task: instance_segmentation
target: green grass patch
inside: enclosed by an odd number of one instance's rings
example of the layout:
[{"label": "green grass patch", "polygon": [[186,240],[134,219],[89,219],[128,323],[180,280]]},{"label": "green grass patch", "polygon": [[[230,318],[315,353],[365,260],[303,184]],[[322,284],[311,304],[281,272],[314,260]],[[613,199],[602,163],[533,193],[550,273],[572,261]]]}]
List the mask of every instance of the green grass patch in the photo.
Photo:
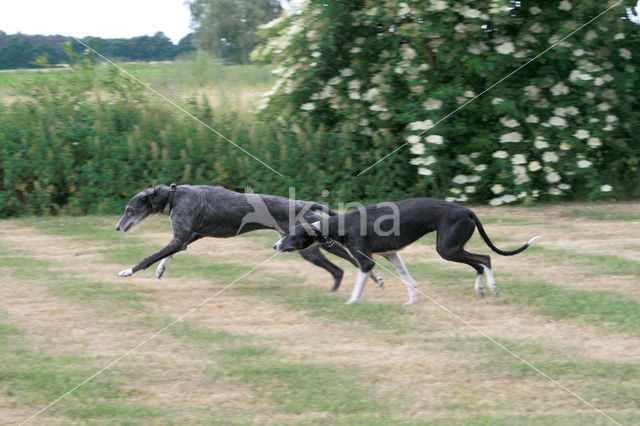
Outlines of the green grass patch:
[{"label": "green grass patch", "polygon": [[[353,324],[366,324],[381,328],[389,328],[398,329],[405,326],[408,312],[403,306],[384,303],[358,303],[350,305],[345,305],[344,295],[316,289],[296,287],[292,288],[285,283],[291,279],[284,276],[270,276],[269,281],[263,280],[259,285],[242,286],[234,287],[233,291],[249,296],[262,298],[267,297],[272,301],[308,314],[313,317],[346,322]],[[378,289],[371,288],[371,292]]]},{"label": "green grass patch", "polygon": [[124,283],[120,284],[104,283],[87,280],[75,274],[59,269],[59,265],[51,261],[33,258],[14,251],[14,256],[0,256],[0,268],[17,280],[34,282],[40,284],[45,284],[47,289],[52,295],[74,301],[88,302],[93,306],[109,311],[115,306],[122,308],[138,310],[142,309],[145,302],[149,300],[149,296],[142,290]]},{"label": "green grass patch", "polygon": [[629,212],[622,210],[614,210],[601,208],[597,208],[585,206],[579,209],[574,209],[561,212],[562,217],[584,218],[592,220],[609,221],[626,221],[635,222],[640,221],[640,213]]},{"label": "green grass patch", "polygon": [[[513,304],[531,308],[540,313],[557,318],[577,319],[590,324],[606,326],[617,330],[636,334],[640,333],[640,304],[635,297],[613,292],[570,289],[542,281],[522,281],[512,274],[500,274],[499,278],[502,284],[498,283],[501,291],[501,297],[488,296],[491,303],[502,304]],[[444,266],[422,263],[412,263],[407,266],[418,282],[427,282],[466,298],[477,297],[473,289],[473,277],[475,273],[469,274]]]},{"label": "green grass patch", "polygon": [[585,267],[590,271],[600,275],[609,275],[624,276],[628,275],[640,277],[640,261],[636,261],[612,255],[606,255],[579,253],[573,251],[561,249],[551,249],[539,246],[531,246],[526,252],[536,256],[546,262],[559,265],[567,265]]},{"label": "green grass patch", "polygon": [[[6,395],[31,404],[44,405],[53,401],[88,378],[103,365],[101,361],[71,353],[54,355],[30,348],[31,344],[21,331],[15,327],[0,323],[0,390]],[[128,399],[136,395],[136,391],[131,389],[129,380],[134,376],[131,372],[126,373],[119,369],[110,369],[80,387],[57,404],[51,410],[75,419],[106,418],[112,421],[128,421],[133,414],[138,418],[149,418],[168,419],[171,413],[168,408],[157,408],[127,403]]]}]

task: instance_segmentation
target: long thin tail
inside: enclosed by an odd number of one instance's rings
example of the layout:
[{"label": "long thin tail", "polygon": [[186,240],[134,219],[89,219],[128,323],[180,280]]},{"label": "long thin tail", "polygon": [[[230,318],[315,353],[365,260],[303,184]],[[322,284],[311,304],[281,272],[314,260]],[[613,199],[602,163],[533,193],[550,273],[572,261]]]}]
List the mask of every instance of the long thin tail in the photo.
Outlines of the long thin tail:
[{"label": "long thin tail", "polygon": [[534,241],[542,237],[538,236],[535,236],[524,245],[519,248],[515,250],[509,251],[500,250],[492,243],[484,229],[479,219],[475,214],[476,213],[471,212],[471,215],[475,223],[482,238],[489,247],[495,252],[501,255],[505,256],[509,256],[517,254],[523,251],[533,244]]},{"label": "long thin tail", "polygon": [[315,202],[312,202],[312,206],[309,208],[313,211],[321,211],[329,215],[330,216],[336,216],[338,213],[332,210],[327,206],[323,204]]}]

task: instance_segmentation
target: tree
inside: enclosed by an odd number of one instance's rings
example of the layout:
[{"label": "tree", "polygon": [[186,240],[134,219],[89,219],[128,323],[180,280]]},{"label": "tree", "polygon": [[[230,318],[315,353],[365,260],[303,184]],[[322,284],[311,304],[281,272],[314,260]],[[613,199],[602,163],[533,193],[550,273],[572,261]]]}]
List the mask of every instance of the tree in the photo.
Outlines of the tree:
[{"label": "tree", "polygon": [[[630,21],[623,5],[614,8],[580,31],[575,31],[616,3],[596,0],[511,1],[503,0],[377,0],[333,1],[309,0],[297,13],[290,13],[262,27],[261,32],[269,41],[255,50],[253,59],[279,61],[279,77],[264,104],[264,116],[295,127],[305,124],[339,129],[347,126],[371,165],[399,146],[407,145],[391,157],[407,158],[417,183],[427,193],[448,197],[452,201],[488,202],[497,205],[525,200],[619,195],[634,196],[640,188],[638,157],[640,153],[640,132],[635,131],[640,118],[637,91],[640,84],[637,53],[640,47],[639,26]],[[398,173],[387,159],[368,172],[382,179]],[[559,44],[519,71],[520,66],[554,44]],[[393,147],[383,144],[384,134],[394,135]],[[517,70],[517,74],[491,87],[500,79]]]},{"label": "tree", "polygon": [[281,13],[282,9],[279,1],[275,0],[189,0],[196,44],[201,49],[208,51],[230,62],[237,63],[248,63],[250,53],[254,48],[257,42],[255,32],[258,26],[275,18]]},{"label": "tree", "polygon": [[17,34],[12,36],[6,37],[6,40],[0,48],[0,68],[16,68],[31,67],[33,63],[38,55],[29,39],[29,37],[21,34]]}]

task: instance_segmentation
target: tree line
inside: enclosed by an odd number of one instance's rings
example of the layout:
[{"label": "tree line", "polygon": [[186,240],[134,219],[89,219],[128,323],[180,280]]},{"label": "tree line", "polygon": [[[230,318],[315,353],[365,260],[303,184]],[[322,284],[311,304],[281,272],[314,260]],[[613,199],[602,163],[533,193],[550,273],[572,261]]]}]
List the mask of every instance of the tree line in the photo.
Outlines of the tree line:
[{"label": "tree line", "polygon": [[[69,62],[69,48],[64,47],[68,45],[72,51],[78,53],[86,48],[69,37],[58,35],[33,35],[17,34],[9,35],[0,30],[0,69],[31,68],[45,67]],[[122,38],[110,39],[89,36],[81,39],[86,44],[107,57],[127,61],[144,61],[171,60],[182,54],[195,50],[192,33],[186,36],[176,45],[162,32],[158,32],[152,36],[145,35],[126,39]]]}]

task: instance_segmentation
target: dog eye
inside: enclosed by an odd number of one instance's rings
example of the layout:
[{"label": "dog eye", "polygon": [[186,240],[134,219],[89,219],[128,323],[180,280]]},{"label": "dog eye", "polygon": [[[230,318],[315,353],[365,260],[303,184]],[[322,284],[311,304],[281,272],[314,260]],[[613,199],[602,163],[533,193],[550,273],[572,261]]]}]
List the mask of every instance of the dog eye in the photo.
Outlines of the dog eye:
[{"label": "dog eye", "polygon": [[125,212],[125,213],[130,214],[132,210],[130,207],[126,207]]}]

